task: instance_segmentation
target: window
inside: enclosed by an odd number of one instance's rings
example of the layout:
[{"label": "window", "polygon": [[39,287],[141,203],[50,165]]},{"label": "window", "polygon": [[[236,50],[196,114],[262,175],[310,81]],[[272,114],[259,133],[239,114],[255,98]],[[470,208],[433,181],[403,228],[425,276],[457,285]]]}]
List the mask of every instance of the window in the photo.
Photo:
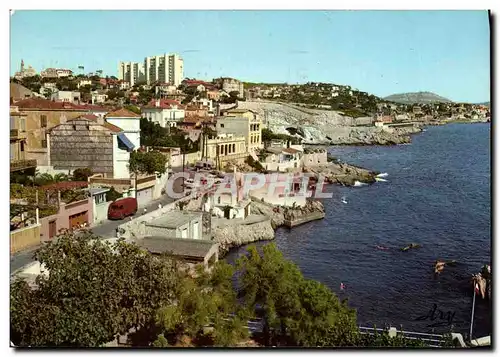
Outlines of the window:
[{"label": "window", "polygon": [[25,119],[26,118],[20,118],[19,121],[19,128],[21,132],[25,132],[26,131],[25,126],[26,126]]},{"label": "window", "polygon": [[232,150],[234,154],[235,152],[235,144],[232,144]]},{"label": "window", "polygon": [[76,130],[76,124],[73,124],[72,128],[73,126],[73,130]]},{"label": "window", "polygon": [[220,127],[223,128],[224,128],[224,124],[220,124]]},{"label": "window", "polygon": [[42,148],[47,148],[47,140],[45,139],[41,141]]},{"label": "window", "polygon": [[40,125],[42,128],[46,128],[47,126],[47,119],[46,115],[41,115],[40,120]]},{"label": "window", "polygon": [[20,144],[20,151],[23,152],[25,151],[25,145],[24,141],[21,141]]},{"label": "window", "polygon": [[90,128],[89,124],[86,124],[86,129],[89,130],[90,130]]}]

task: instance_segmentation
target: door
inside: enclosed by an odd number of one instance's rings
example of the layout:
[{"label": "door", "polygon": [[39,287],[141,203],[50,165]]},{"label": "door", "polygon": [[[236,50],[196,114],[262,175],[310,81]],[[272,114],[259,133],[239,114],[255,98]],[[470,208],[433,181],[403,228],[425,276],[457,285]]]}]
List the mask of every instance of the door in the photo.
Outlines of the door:
[{"label": "door", "polygon": [[53,238],[57,233],[57,227],[56,220],[51,220],[53,221],[49,221],[49,238]]},{"label": "door", "polygon": [[199,222],[195,222],[193,223],[193,227],[192,238],[195,239],[200,239],[199,230]]},{"label": "door", "polygon": [[137,193],[137,202],[139,206],[143,206],[151,202],[153,198],[153,188],[146,188],[148,189],[138,190]]},{"label": "door", "polygon": [[182,229],[181,234],[181,238],[188,238],[188,229],[186,228],[184,229]]},{"label": "door", "polygon": [[86,210],[85,212],[81,212],[76,214],[69,217],[69,227],[71,228],[75,228],[85,223],[89,224],[88,223],[88,213]]}]

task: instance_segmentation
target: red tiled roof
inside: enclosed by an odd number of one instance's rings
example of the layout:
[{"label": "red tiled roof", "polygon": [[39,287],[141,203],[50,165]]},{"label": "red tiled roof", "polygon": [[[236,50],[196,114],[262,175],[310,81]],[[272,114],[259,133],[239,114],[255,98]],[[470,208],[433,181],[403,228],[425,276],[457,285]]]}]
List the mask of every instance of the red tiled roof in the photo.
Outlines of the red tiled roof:
[{"label": "red tiled roof", "polygon": [[78,105],[66,102],[57,102],[41,98],[28,98],[15,103],[19,108],[24,110],[28,109],[43,110],[74,110],[85,111],[90,110],[86,106]]},{"label": "red tiled roof", "polygon": [[185,106],[184,106],[177,101],[172,99],[162,99],[158,100],[159,102],[159,106],[156,106],[156,99],[152,99],[145,108],[155,108],[168,109],[172,109],[172,106],[176,106],[180,109],[185,109]]},{"label": "red tiled roof", "polygon": [[291,154],[295,154],[295,153],[299,152],[299,150],[292,148],[286,148],[282,150],[283,152]]},{"label": "red tiled roof", "polygon": [[99,117],[93,114],[86,114],[79,117],[90,120],[97,120],[98,118]]},{"label": "red tiled roof", "polygon": [[116,110],[105,115],[105,118],[138,118],[142,117],[140,115],[128,110],[124,108],[119,108],[121,109]]}]

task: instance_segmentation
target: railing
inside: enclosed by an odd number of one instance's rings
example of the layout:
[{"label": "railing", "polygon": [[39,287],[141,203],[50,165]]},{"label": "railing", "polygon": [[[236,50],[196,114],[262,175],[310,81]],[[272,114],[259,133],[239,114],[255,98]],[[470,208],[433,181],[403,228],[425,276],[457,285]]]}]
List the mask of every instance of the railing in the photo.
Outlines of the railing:
[{"label": "railing", "polygon": [[34,168],[38,165],[36,160],[15,160],[10,162],[10,172],[22,170],[30,168]]},{"label": "railing", "polygon": [[425,343],[430,347],[441,348],[446,342],[445,335],[414,332],[410,331],[398,330],[394,328],[390,329],[378,329],[367,327],[359,326],[359,330],[361,334],[375,335],[376,330],[378,333],[389,332],[391,336],[393,332],[394,335],[401,335],[410,340],[420,340]]}]

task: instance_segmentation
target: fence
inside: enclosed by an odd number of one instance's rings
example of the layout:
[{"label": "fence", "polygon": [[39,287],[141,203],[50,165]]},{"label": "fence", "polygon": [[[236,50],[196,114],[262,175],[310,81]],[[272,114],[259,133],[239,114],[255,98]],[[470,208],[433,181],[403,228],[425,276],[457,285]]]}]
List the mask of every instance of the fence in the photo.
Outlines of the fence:
[{"label": "fence", "polygon": [[375,328],[359,326],[359,330],[361,334],[375,335],[376,332],[380,333],[384,332],[388,332],[390,337],[394,337],[398,335],[401,335],[410,340],[420,340],[425,343],[430,347],[439,348],[443,347],[447,340],[444,335],[436,334],[421,333],[417,332],[410,331],[398,330],[396,328],[382,329],[375,329]]}]

